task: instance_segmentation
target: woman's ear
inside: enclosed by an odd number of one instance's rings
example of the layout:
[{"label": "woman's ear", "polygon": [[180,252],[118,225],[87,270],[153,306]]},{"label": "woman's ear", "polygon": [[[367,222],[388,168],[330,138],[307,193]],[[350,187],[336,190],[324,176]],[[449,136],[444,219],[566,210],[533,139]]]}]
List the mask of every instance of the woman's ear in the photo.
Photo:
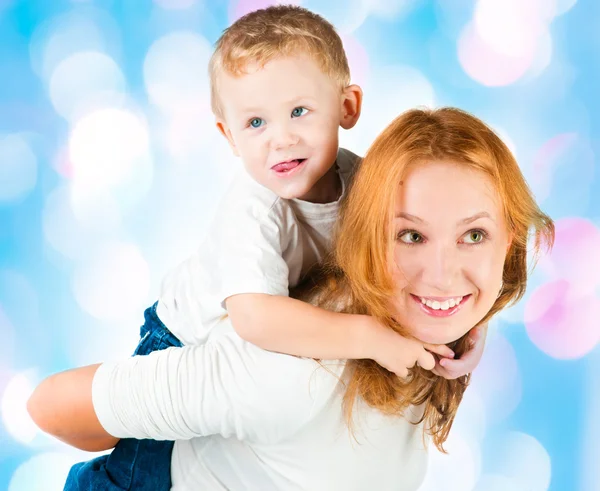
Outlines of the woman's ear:
[{"label": "woman's ear", "polygon": [[358,85],[353,84],[345,88],[342,93],[342,108],[340,126],[345,129],[350,129],[355,126],[361,114],[362,100],[363,97],[362,90]]},{"label": "woman's ear", "polygon": [[221,119],[216,119],[216,125],[219,131],[227,140],[235,156],[239,157],[240,155],[230,130],[225,121]]}]

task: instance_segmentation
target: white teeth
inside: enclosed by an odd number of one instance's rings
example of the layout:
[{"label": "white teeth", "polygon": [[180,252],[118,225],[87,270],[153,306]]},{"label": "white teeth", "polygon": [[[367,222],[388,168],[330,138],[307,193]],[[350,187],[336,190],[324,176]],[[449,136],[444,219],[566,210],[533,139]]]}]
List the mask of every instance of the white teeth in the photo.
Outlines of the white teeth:
[{"label": "white teeth", "polygon": [[420,298],[421,302],[429,307],[434,310],[447,310],[456,306],[459,305],[463,298],[461,297],[451,298],[441,302],[435,300],[431,300],[421,297]]}]

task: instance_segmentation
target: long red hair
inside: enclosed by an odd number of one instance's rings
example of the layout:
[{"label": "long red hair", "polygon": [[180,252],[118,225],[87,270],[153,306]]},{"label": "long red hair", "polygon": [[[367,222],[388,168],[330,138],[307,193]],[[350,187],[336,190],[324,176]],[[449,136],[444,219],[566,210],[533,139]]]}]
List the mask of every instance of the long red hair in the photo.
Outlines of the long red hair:
[{"label": "long red hair", "polygon": [[[506,306],[519,300],[525,293],[528,275],[527,250],[531,238],[533,251],[537,255],[543,246],[551,248],[554,238],[553,221],[539,209],[512,153],[498,136],[484,123],[466,112],[451,107],[434,110],[413,109],[399,116],[375,140],[356,172],[341,211],[331,263],[320,273],[324,275],[305,298],[313,303],[332,310],[371,315],[397,332],[404,333],[404,328],[395,322],[389,307],[394,289],[388,266],[388,255],[393,244],[393,234],[390,226],[398,187],[408,167],[435,160],[451,161],[483,172],[492,178],[504,207],[504,215],[512,241],[505,260],[502,292],[481,324]],[[400,414],[410,405],[424,404],[424,427],[440,450],[447,437],[463,394],[468,384],[469,376],[450,381],[419,368],[413,369],[407,380],[402,380],[372,360],[353,360],[348,362],[351,369],[344,398],[345,413],[348,424],[352,427],[352,408],[357,397],[361,397],[367,404],[388,414]],[[451,346],[459,356],[469,349],[466,335]]]}]

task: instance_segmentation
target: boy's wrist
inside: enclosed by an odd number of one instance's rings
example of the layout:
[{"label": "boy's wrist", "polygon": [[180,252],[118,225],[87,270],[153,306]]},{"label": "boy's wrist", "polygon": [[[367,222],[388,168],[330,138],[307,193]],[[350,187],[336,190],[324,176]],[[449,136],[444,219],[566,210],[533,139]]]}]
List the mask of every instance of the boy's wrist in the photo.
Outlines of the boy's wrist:
[{"label": "boy's wrist", "polygon": [[363,315],[355,314],[353,316],[352,341],[352,354],[351,358],[356,359],[372,359],[374,355],[373,350],[374,343],[373,341],[377,331],[377,326],[372,317],[368,315]]}]

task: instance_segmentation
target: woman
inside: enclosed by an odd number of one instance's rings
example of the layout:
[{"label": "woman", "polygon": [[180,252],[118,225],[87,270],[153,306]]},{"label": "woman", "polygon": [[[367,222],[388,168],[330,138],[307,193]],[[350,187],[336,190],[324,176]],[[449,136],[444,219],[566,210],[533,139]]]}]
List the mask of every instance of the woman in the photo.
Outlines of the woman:
[{"label": "woman", "polygon": [[[425,475],[427,459],[423,436],[442,449],[468,381],[445,379],[416,366],[405,381],[369,360],[339,361],[305,359],[264,351],[241,340],[225,321],[205,345],[170,349],[116,363],[90,366],[50,377],[36,391],[29,402],[30,413],[42,428],[69,443],[88,449],[111,448],[119,437],[177,439],[171,459],[172,489],[342,489],[417,490]],[[315,276],[313,287],[297,294],[302,298],[335,311],[371,314],[391,328],[425,343],[450,344],[458,355],[467,348],[469,329],[488,321],[495,313],[524,294],[527,276],[527,243],[532,232],[536,249],[553,244],[553,222],[539,210],[512,155],[498,137],[480,121],[454,108],[433,111],[413,110],[398,117],[375,141],[358,170],[342,210],[332,263]],[[60,422],[48,415],[61,414]]]}]

